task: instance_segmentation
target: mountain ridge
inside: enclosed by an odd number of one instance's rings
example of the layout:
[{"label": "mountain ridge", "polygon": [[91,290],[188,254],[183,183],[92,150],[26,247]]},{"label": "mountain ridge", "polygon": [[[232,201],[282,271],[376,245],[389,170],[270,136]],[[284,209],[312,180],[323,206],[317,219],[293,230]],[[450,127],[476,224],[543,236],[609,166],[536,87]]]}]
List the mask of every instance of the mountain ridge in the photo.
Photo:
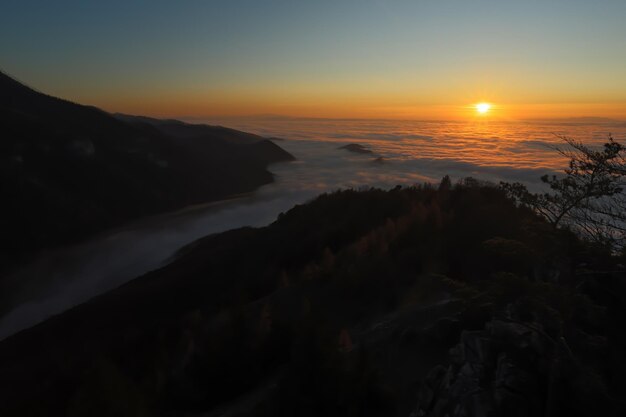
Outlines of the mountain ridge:
[{"label": "mountain ridge", "polygon": [[183,129],[201,131],[200,135],[177,135],[149,124],[124,121],[95,107],[82,105],[41,93],[0,72],[0,129],[4,134],[0,146],[0,184],[9,203],[0,209],[5,234],[0,240],[6,251],[0,258],[0,271],[13,267],[37,251],[79,241],[90,235],[144,216],[180,209],[188,205],[219,200],[228,196],[251,191],[274,180],[267,166],[273,163],[291,161],[294,157],[272,142],[258,136],[226,128],[212,129],[208,127],[183,124]]}]

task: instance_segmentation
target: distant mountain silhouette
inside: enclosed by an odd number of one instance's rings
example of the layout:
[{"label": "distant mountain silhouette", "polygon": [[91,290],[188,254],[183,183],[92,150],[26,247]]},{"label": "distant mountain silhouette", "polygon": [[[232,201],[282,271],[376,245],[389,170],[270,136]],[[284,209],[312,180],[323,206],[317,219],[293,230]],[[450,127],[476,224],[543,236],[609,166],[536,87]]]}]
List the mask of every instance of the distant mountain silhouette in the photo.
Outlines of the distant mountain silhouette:
[{"label": "distant mountain silhouette", "polygon": [[181,122],[119,115],[115,117],[97,108],[78,104],[40,93],[0,72],[0,183],[4,203],[0,210],[2,232],[0,240],[3,250],[0,256],[0,271],[14,265],[38,250],[71,242],[138,217],[181,208],[187,205],[221,199],[229,195],[251,191],[261,185],[272,181],[272,174],[266,170],[267,164],[295,159],[291,155],[270,141],[255,135],[221,127],[188,124]]},{"label": "distant mountain silhouette", "polygon": [[351,152],[358,153],[367,154],[374,153],[370,149],[362,145],[358,144],[349,144],[347,145],[341,146],[337,149],[344,149]]}]

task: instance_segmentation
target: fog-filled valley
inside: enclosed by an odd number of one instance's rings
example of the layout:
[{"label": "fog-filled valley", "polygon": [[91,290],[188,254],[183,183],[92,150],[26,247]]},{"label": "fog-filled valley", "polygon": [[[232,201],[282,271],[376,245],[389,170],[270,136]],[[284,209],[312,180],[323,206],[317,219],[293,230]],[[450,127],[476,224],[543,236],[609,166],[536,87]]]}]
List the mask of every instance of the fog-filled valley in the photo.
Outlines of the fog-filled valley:
[{"label": "fog-filled valley", "polygon": [[[618,399],[624,388],[619,376],[626,366],[621,352],[624,296],[623,256],[606,244],[577,234],[577,218],[559,228],[542,210],[558,210],[578,187],[587,197],[620,195],[619,175],[589,176],[589,162],[610,171],[623,151],[624,124],[609,120],[477,124],[446,122],[351,121],[256,119],[230,121],[239,130],[124,115],[105,116],[104,124],[123,122],[126,129],[139,129],[194,152],[210,143],[228,145],[205,154],[217,161],[227,159],[235,171],[245,163],[264,176],[246,172],[229,175],[250,177],[257,185],[241,188],[237,179],[220,194],[182,201],[92,229],[91,233],[24,251],[4,276],[0,325],[0,383],[8,394],[0,404],[9,414],[110,415],[440,415],[461,406],[469,410],[508,410],[520,403],[519,415],[535,415],[550,408],[550,415],[583,415],[598,408],[610,415],[623,408]],[[23,175],[25,183],[48,187],[25,169],[34,152],[51,152],[25,137],[7,148],[13,165],[5,175]],[[10,230],[54,230],[55,223],[19,221]],[[580,146],[577,154],[559,153],[558,148],[573,147],[586,138],[596,152]],[[70,152],[68,161],[87,157],[60,141],[56,152]],[[557,180],[568,165],[567,154],[573,158],[562,186]],[[220,182],[225,178],[209,172],[203,182]],[[556,199],[536,196],[551,189]],[[231,158],[227,153],[244,151],[246,156]],[[484,138],[485,129],[502,134]],[[23,189],[15,188],[16,198],[24,198]],[[248,154],[249,146],[264,145]]]},{"label": "fog-filled valley", "polygon": [[[591,137],[596,144],[606,140],[610,131],[618,139],[625,137],[626,129],[622,123],[608,120],[511,123],[492,123],[494,130],[503,136],[488,138],[483,137],[488,126],[440,122],[290,120],[252,119],[230,121],[239,128],[246,129],[265,137],[280,138],[274,142],[296,157],[296,161],[270,165],[275,181],[255,191],[223,202],[195,207],[129,224],[116,231],[103,233],[86,242],[45,253],[27,267],[15,271],[6,279],[20,284],[13,287],[11,298],[5,298],[4,314],[0,321],[0,338],[6,336],[123,283],[170,261],[180,248],[206,235],[242,226],[264,226],[275,220],[278,214],[307,201],[321,193],[341,189],[377,187],[389,189],[399,185],[408,186],[427,182],[438,183],[443,176],[449,175],[455,180],[471,176],[496,183],[500,181],[521,181],[533,188],[541,189],[539,176],[561,170],[565,162],[552,147],[564,145],[556,135],[568,131],[580,139]],[[340,148],[346,143],[363,145],[370,152],[360,153]],[[472,153],[463,150],[469,140],[478,147]],[[494,150],[488,140],[499,141],[499,148]],[[514,154],[519,162],[503,163]]]}]

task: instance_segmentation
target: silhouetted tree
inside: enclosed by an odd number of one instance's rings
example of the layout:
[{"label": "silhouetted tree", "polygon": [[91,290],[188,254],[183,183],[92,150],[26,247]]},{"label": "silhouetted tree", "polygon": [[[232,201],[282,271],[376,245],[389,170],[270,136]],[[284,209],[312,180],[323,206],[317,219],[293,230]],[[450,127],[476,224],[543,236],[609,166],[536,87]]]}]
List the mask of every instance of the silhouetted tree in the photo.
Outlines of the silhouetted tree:
[{"label": "silhouetted tree", "polygon": [[603,243],[619,243],[624,239],[626,215],[626,200],[622,191],[625,184],[626,173],[625,148],[610,136],[608,142],[598,151],[570,138],[561,137],[567,144],[567,148],[557,148],[558,152],[570,159],[569,165],[564,176],[546,175],[541,177],[542,182],[548,186],[550,191],[542,193],[532,193],[522,183],[501,183],[501,187],[520,204],[529,207],[544,217],[556,228],[563,223],[569,224],[588,238]]},{"label": "silhouetted tree", "polygon": [[451,180],[449,176],[447,175],[445,175],[440,182],[438,190],[441,192],[446,192],[450,190],[452,186]]}]

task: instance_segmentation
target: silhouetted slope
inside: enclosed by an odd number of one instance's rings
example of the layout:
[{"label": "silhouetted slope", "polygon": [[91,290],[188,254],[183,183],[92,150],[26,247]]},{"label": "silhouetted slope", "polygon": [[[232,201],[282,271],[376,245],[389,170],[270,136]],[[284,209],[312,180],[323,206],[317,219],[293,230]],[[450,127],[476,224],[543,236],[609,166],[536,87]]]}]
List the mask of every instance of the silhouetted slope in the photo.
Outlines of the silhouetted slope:
[{"label": "silhouetted slope", "polygon": [[453,415],[455,409],[474,415],[556,416],[621,415],[625,390],[624,274],[609,252],[580,242],[571,233],[555,230],[531,213],[515,206],[499,189],[469,180],[453,188],[418,187],[405,189],[336,192],[292,209],[268,227],[238,229],[202,239],[184,250],[177,261],[0,343],[0,412],[4,415],[220,415],[243,416]]},{"label": "silhouetted slope", "polygon": [[213,126],[202,124],[192,124],[172,119],[158,119],[140,116],[133,116],[118,113],[114,115],[118,119],[135,124],[141,124],[153,126],[163,133],[179,138],[201,138],[218,139],[234,143],[253,143],[265,140],[265,138],[254,134],[243,132],[220,126]]},{"label": "silhouetted slope", "polygon": [[167,129],[158,129],[148,123],[129,123],[118,119],[96,108],[76,104],[39,93],[0,73],[0,183],[4,202],[0,211],[2,233],[0,239],[3,250],[0,256],[0,270],[31,254],[35,250],[70,242],[137,217],[179,208],[191,204],[220,199],[232,194],[250,191],[273,180],[266,168],[269,163],[292,160],[292,156],[273,143],[253,135],[224,128],[199,127],[201,135],[172,136]]}]

